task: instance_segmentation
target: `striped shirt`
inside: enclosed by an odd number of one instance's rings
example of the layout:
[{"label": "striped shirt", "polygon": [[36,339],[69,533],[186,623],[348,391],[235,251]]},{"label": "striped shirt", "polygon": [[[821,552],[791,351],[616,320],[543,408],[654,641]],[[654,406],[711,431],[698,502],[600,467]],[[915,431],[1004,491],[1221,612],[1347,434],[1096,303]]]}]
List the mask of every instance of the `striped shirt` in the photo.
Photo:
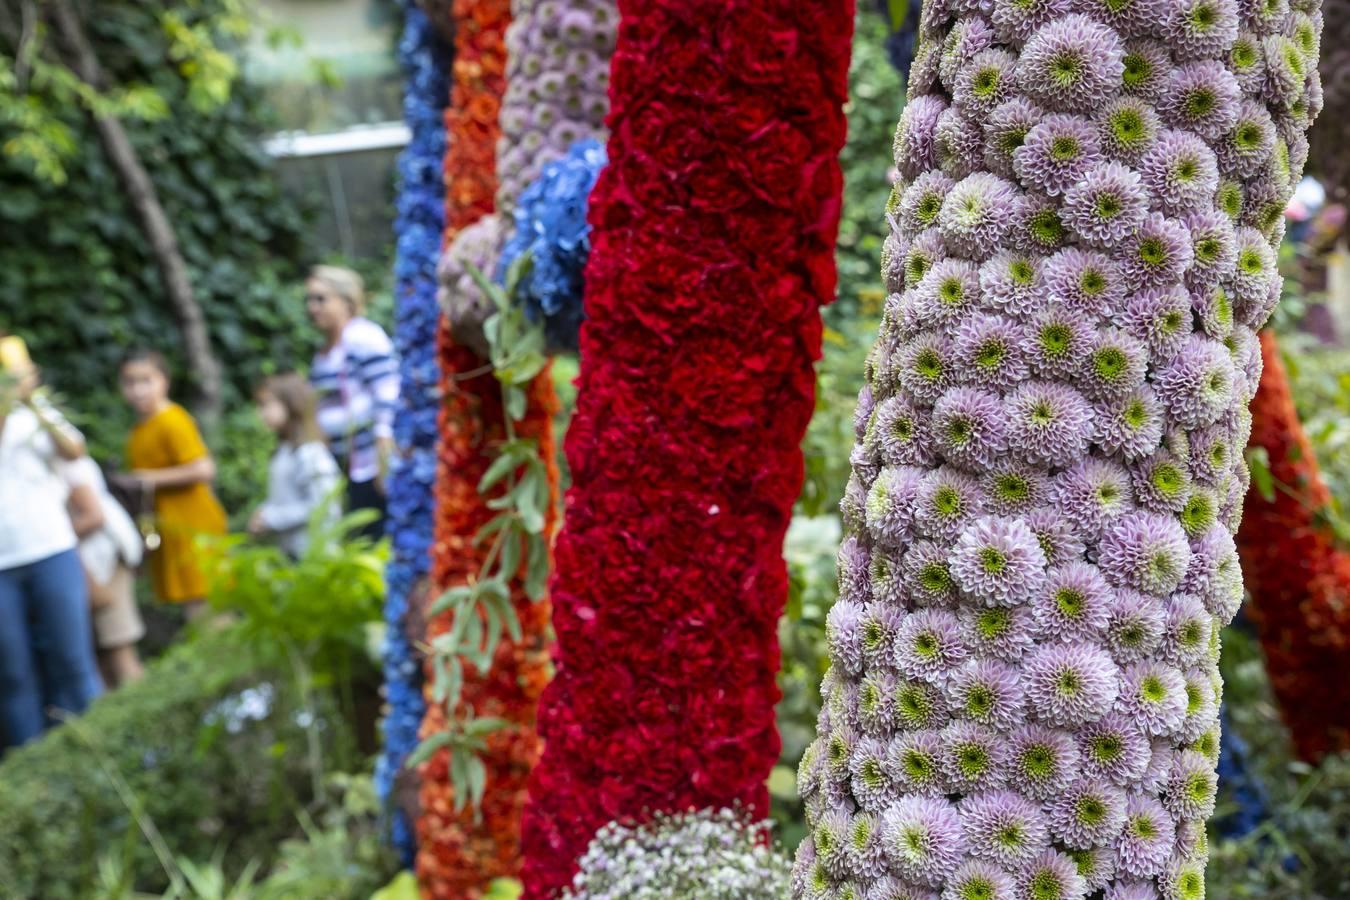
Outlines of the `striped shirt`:
[{"label": "striped shirt", "polygon": [[400,389],[399,372],[391,341],[382,328],[365,317],[355,317],[349,321],[336,345],[315,355],[310,374],[310,381],[318,396],[318,422],[333,455],[343,467],[350,482],[359,483],[371,481],[380,473],[376,438],[392,438],[394,417]]}]

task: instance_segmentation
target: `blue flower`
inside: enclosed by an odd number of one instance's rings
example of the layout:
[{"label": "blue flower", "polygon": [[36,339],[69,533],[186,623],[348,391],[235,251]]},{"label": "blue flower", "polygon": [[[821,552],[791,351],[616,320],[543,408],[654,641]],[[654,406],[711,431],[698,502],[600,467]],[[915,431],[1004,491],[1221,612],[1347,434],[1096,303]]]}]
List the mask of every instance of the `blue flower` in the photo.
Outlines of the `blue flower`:
[{"label": "blue flower", "polygon": [[501,281],[512,264],[522,256],[528,256],[530,263],[514,290],[513,300],[523,306],[531,321],[543,321],[548,344],[556,350],[575,351],[578,346],[579,329],[583,316],[584,269],[590,253],[590,226],[587,220],[589,195],[607,159],[603,145],[590,138],[575,143],[564,158],[545,164],[540,176],[521,193],[514,213],[515,231],[503,251],[497,275]]}]

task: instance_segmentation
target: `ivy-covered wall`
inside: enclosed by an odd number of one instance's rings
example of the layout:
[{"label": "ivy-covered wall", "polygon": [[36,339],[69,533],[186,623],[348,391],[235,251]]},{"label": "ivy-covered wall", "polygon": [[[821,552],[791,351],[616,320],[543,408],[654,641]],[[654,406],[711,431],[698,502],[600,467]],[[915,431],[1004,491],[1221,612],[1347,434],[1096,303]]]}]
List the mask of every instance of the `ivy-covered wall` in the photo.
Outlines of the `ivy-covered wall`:
[{"label": "ivy-covered wall", "polygon": [[[170,59],[160,17],[165,4],[140,0],[100,0],[85,25],[104,69],[113,84],[146,83],[167,99],[172,112],[158,122],[128,121],[125,125],[174,225],[227,380],[227,414],[221,434],[242,447],[228,456],[242,464],[225,467],[219,487],[227,499],[248,499],[252,466],[268,442],[242,408],[255,382],[268,371],[307,362],[314,343],[304,312],[298,280],[309,257],[304,220],[294,203],[279,193],[268,158],[254,141],[267,122],[257,90],[236,80],[229,101],[207,113],[188,104],[186,86]],[[58,186],[43,181],[6,155],[0,153],[0,327],[24,335],[46,377],[90,435],[96,453],[118,456],[129,417],[116,391],[115,368],[120,357],[131,345],[148,345],[165,351],[180,369],[179,334],[139,224],[87,115],[73,108],[66,115],[78,144],[65,164],[69,180]],[[173,4],[186,18],[208,20],[226,5],[222,0],[202,0],[194,5]],[[174,391],[179,400],[191,401],[190,374],[184,373]],[[0,56],[14,54],[0,37]]]}]

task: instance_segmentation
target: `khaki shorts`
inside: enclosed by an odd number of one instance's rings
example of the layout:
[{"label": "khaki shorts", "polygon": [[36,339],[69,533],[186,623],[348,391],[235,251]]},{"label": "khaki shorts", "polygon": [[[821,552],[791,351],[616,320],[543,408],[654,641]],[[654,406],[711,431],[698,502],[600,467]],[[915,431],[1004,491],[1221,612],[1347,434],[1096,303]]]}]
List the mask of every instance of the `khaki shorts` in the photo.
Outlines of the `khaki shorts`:
[{"label": "khaki shorts", "polygon": [[104,585],[91,585],[91,591],[97,595],[92,612],[92,616],[97,645],[100,650],[112,649],[135,644],[145,636],[145,628],[135,600],[133,571],[119,564],[112,579]]}]

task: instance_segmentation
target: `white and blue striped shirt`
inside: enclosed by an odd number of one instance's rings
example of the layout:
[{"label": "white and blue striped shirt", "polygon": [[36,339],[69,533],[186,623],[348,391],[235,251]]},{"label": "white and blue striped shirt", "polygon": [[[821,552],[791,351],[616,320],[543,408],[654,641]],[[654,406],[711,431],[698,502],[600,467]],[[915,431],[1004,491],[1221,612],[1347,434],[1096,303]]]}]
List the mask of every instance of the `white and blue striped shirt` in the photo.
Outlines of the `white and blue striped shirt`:
[{"label": "white and blue striped shirt", "polygon": [[318,423],[334,456],[343,466],[347,479],[355,484],[373,480],[380,472],[376,438],[392,438],[394,417],[400,389],[398,366],[390,339],[380,326],[362,316],[348,321],[336,346],[315,355],[310,374],[310,381],[318,396]]}]

